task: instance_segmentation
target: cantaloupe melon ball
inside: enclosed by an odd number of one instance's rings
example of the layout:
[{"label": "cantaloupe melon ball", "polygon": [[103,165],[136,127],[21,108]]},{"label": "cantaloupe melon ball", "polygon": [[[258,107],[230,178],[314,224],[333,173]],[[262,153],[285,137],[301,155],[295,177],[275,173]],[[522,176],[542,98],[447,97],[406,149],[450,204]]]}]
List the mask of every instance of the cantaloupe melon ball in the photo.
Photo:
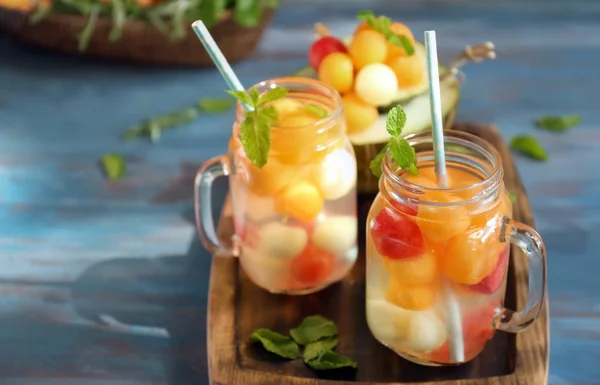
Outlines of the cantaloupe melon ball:
[{"label": "cantaloupe melon ball", "polygon": [[235,211],[241,213],[235,215],[246,215],[252,222],[260,222],[274,217],[277,215],[274,208],[275,201],[272,197],[266,196],[260,196],[255,194],[250,191],[247,191],[245,197],[240,198],[240,201],[233,200]]},{"label": "cantaloupe melon ball", "polygon": [[446,329],[443,323],[436,314],[431,311],[420,311],[416,312],[411,312],[406,332],[407,337],[405,341],[406,347],[412,351],[427,353],[439,348],[446,340]]},{"label": "cantaloupe melon ball", "polygon": [[377,106],[383,106],[388,105],[393,101],[398,89],[398,82],[397,77],[393,70],[385,64],[379,63],[372,63],[361,69],[356,76],[354,89],[357,95],[364,101],[369,104]]},{"label": "cantaloupe melon ball", "polygon": [[238,174],[245,183],[247,183],[249,189],[255,194],[261,196],[273,196],[287,186],[295,175],[295,168],[287,166],[270,157],[265,165],[261,168],[257,167],[248,158],[242,158],[239,163]]},{"label": "cantaloupe melon ball", "polygon": [[392,345],[396,344],[407,337],[408,326],[410,321],[410,312],[392,304],[385,300],[367,299],[366,304],[366,316],[368,325],[371,332],[377,339],[387,345]]},{"label": "cantaloupe melon ball", "polygon": [[323,197],[315,185],[305,180],[301,180],[290,184],[281,192],[276,196],[275,205],[275,211],[284,216],[298,219],[302,221],[310,222],[316,219],[323,209],[324,203]]}]

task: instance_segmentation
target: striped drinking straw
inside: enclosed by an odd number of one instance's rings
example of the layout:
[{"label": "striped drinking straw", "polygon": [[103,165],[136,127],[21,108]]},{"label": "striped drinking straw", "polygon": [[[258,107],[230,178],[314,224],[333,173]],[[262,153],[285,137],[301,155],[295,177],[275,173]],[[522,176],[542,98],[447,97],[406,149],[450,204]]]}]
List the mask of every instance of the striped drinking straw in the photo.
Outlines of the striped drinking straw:
[{"label": "striped drinking straw", "polygon": [[[447,179],[441,105],[436,39],[435,31],[425,31],[425,43],[427,55],[427,63],[429,84],[430,108],[432,123],[432,135],[435,169],[438,185],[444,188],[448,188]],[[460,362],[464,361],[464,350],[462,324],[459,304],[454,294],[450,284],[446,279],[443,285],[446,308],[447,330],[448,342],[450,353],[450,359],[454,362]]]},{"label": "striped drinking straw", "polygon": [[[192,28],[201,42],[214,63],[231,90],[236,91],[241,91],[245,92],[245,89],[236,75],[208,30],[201,20],[197,20],[192,23]],[[252,110],[252,107],[242,103],[243,107],[247,110]]]}]

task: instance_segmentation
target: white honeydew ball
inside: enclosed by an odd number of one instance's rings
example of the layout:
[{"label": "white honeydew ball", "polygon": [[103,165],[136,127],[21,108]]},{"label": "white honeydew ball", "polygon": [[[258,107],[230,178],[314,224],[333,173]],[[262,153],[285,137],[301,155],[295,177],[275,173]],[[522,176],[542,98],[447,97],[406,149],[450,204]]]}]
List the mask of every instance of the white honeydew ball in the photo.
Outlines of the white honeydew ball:
[{"label": "white honeydew ball", "polygon": [[407,331],[407,324],[410,319],[410,312],[395,305],[385,300],[367,299],[366,304],[366,316],[368,325],[371,332],[377,339],[387,345],[396,345],[400,340],[404,339]]},{"label": "white honeydew ball", "polygon": [[285,285],[289,277],[289,262],[281,259],[265,257],[258,250],[247,247],[243,247],[240,262],[244,271],[254,283],[270,291],[280,291],[285,289]]},{"label": "white honeydew ball", "polygon": [[433,313],[429,311],[424,312],[411,312],[412,314],[408,323],[408,330],[406,342],[408,348],[414,351],[428,353],[438,348],[446,341],[446,330],[441,320]]},{"label": "white honeydew ball", "polygon": [[269,222],[261,227],[259,232],[260,246],[260,252],[269,257],[283,259],[290,259],[300,254],[307,244],[308,239],[308,235],[304,228],[287,226],[278,222]]},{"label": "white honeydew ball", "polygon": [[245,210],[245,214],[254,222],[261,222],[267,219],[277,216],[274,207],[274,199],[271,197],[262,197],[252,193],[248,191],[246,196],[245,203],[245,208],[242,212],[243,214]]},{"label": "white honeydew ball", "polygon": [[344,149],[340,149],[328,154],[320,164],[313,169],[313,179],[325,200],[335,200],[349,193],[352,188],[356,185],[357,169],[356,160],[354,156]]},{"label": "white honeydew ball", "polygon": [[313,243],[319,248],[337,255],[343,254],[355,245],[357,238],[358,226],[356,217],[350,216],[332,216],[324,219],[315,226],[313,233]]},{"label": "white honeydew ball", "polygon": [[388,105],[392,102],[397,92],[398,87],[397,78],[393,70],[385,64],[379,63],[373,63],[364,67],[357,75],[355,81],[355,92],[363,101],[369,104],[377,106],[384,106]]}]

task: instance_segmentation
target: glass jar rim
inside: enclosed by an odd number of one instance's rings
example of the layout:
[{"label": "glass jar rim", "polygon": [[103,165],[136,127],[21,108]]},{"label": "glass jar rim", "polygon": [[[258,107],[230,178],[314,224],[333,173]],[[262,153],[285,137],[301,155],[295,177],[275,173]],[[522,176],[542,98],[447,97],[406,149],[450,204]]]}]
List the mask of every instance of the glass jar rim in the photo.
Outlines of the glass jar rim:
[{"label": "glass jar rim", "polygon": [[[389,149],[387,150],[382,164],[383,178],[380,180],[387,179],[396,187],[411,191],[418,190],[425,194],[438,192],[456,195],[459,193],[474,190],[479,192],[470,199],[462,201],[450,202],[427,202],[423,201],[419,202],[439,206],[453,206],[479,200],[478,195],[487,195],[491,192],[496,191],[502,182],[503,173],[502,160],[499,153],[492,144],[475,135],[462,131],[448,129],[444,131],[444,142],[445,146],[449,144],[458,145],[469,149],[483,156],[486,161],[491,165],[489,174],[482,180],[469,186],[454,188],[428,187],[410,182],[401,176],[407,171],[398,174],[396,171],[398,169],[393,160]],[[431,131],[426,131],[408,135],[404,138],[413,146],[430,144],[433,146],[433,139]],[[446,147],[444,152],[449,153]],[[417,152],[417,160],[419,157],[419,152]]]},{"label": "glass jar rim", "polygon": [[[298,85],[304,85],[313,90],[320,91],[320,95],[329,98],[333,101],[333,105],[332,112],[326,117],[319,120],[314,123],[293,127],[286,127],[285,131],[299,131],[308,129],[318,125],[320,131],[325,131],[334,126],[337,121],[341,119],[342,115],[342,100],[340,95],[333,87],[318,80],[309,78],[308,77],[287,77],[275,78],[262,81],[255,84],[246,90],[247,91],[256,87],[259,91],[274,88],[283,84]],[[246,110],[241,103],[237,101],[235,114],[237,122],[243,121]],[[284,128],[278,126],[272,126],[271,131],[280,130]],[[290,93],[295,93],[295,90],[289,90]]]}]

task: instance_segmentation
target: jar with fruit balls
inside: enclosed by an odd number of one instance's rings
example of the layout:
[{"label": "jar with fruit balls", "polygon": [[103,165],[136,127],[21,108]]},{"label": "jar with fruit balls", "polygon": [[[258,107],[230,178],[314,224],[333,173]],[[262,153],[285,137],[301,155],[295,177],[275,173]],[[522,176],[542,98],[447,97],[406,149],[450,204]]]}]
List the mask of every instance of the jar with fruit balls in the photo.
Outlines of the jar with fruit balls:
[{"label": "jar with fruit balls", "polygon": [[[431,133],[421,133],[407,137],[417,153],[418,176],[398,169],[388,153],[383,162],[378,194],[373,203],[367,219],[367,286],[366,313],[369,329],[376,339],[402,357],[419,364],[436,366],[458,364],[469,361],[479,354],[496,330],[515,333],[523,330],[537,318],[544,300],[546,284],[546,256],[542,239],[532,228],[512,220],[512,203],[505,189],[500,155],[490,144],[470,134],[447,130],[445,135],[447,187],[443,189],[437,184]],[[529,271],[529,291],[525,307],[520,311],[507,310],[503,305],[511,244],[523,250],[528,259]]]},{"label": "jar with fruit balls", "polygon": [[[352,269],[357,257],[356,178],[356,161],[352,146],[347,137],[340,96],[333,88],[316,80],[303,78],[281,78],[262,82],[255,86],[261,94],[274,87],[282,87],[288,90],[287,96],[272,102],[279,115],[278,124],[270,130],[271,142],[267,163],[259,168],[246,156],[240,136],[240,125],[246,116],[243,107],[238,103],[228,155],[219,156],[208,161],[201,167],[196,178],[196,214],[198,230],[205,246],[214,253],[237,256],[246,275],[256,284],[272,293],[303,294],[315,292],[341,279]],[[217,238],[212,220],[210,191],[213,178],[224,175],[229,176],[231,198],[235,232],[232,249],[227,248]]]}]

